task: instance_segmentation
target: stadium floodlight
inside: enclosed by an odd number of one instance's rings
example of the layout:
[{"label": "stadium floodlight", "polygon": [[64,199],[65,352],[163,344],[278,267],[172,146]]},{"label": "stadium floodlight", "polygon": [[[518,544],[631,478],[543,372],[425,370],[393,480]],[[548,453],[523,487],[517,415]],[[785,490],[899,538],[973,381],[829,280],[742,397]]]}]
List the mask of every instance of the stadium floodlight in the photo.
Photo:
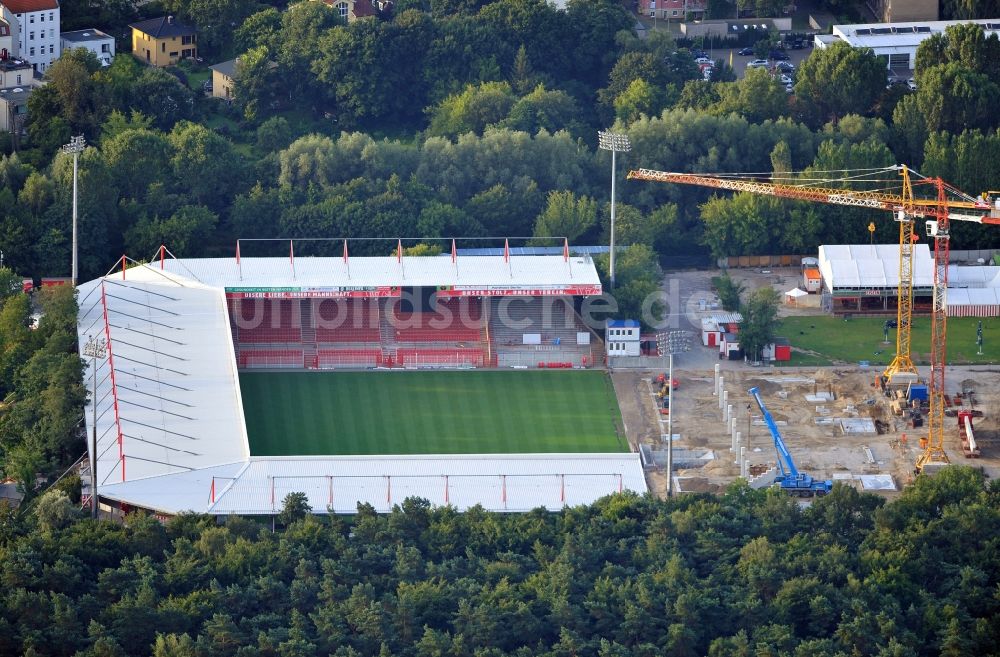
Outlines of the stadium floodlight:
[{"label": "stadium floodlight", "polygon": [[73,185],[72,208],[72,267],[71,274],[73,287],[77,285],[78,275],[78,160],[79,155],[86,147],[85,139],[83,135],[79,135],[71,138],[70,142],[62,147],[62,152],[73,155]]},{"label": "stadium floodlight", "polygon": [[669,355],[689,351],[693,340],[692,332],[686,331],[676,330],[657,334],[657,345],[661,355]]},{"label": "stadium floodlight", "polygon": [[97,475],[96,471],[97,463],[97,380],[98,360],[107,357],[107,342],[105,338],[98,339],[88,336],[88,340],[83,347],[83,355],[91,357],[92,361],[93,378],[92,401],[93,405],[92,428],[91,461],[90,467],[91,483],[91,513],[93,518],[97,518],[98,513],[97,496]]},{"label": "stadium floodlight", "polygon": [[616,202],[615,194],[616,184],[615,180],[616,156],[617,152],[630,152],[631,146],[629,138],[626,134],[607,131],[598,131],[599,149],[611,151],[612,155],[611,194],[610,241],[609,264],[609,272],[610,286],[614,290],[615,282],[615,224]]}]

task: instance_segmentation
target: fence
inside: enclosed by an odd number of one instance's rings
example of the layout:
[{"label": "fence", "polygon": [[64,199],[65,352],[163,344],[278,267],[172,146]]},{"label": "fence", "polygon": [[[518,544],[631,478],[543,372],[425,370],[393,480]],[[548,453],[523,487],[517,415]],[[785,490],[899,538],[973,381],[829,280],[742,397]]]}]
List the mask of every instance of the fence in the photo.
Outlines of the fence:
[{"label": "fence", "polygon": [[547,350],[538,352],[530,351],[497,351],[497,367],[528,368],[538,368],[540,363],[545,364],[548,370],[547,363],[571,363],[573,367],[585,367],[589,368],[595,365],[590,351],[568,350]]},{"label": "fence", "polygon": [[669,365],[669,357],[663,356],[658,357],[650,356],[609,356],[608,361],[608,365],[609,369],[666,369]]},{"label": "fence", "polygon": [[802,255],[786,255],[758,255],[732,256],[720,258],[716,261],[717,266],[721,268],[742,268],[773,267],[799,267],[803,258],[808,257],[817,257],[814,255],[810,256]]}]

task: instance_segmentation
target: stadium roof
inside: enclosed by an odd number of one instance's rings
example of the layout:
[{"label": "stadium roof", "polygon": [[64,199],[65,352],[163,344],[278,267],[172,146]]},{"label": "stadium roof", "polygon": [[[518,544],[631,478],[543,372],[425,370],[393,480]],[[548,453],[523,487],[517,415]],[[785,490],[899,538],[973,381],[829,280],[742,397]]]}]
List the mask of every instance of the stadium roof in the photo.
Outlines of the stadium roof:
[{"label": "stadium roof", "polygon": [[571,257],[567,260],[561,255],[551,256],[512,256],[508,259],[496,256],[458,256],[453,262],[451,258],[405,256],[400,260],[395,257],[349,257],[254,258],[168,259],[164,261],[164,272],[197,281],[208,286],[246,292],[275,289],[318,295],[349,290],[391,290],[403,287],[431,287],[487,293],[491,290],[564,290],[569,294],[601,294],[600,281],[592,260],[582,257]]},{"label": "stadium roof", "polygon": [[370,504],[383,513],[410,496],[419,496],[439,505],[449,504],[462,511],[478,504],[491,511],[526,511],[540,507],[555,511],[566,505],[588,504],[604,496],[624,490],[643,492],[647,490],[638,453],[614,453],[610,454],[562,454],[290,457],[249,458],[246,462],[102,487],[101,495],[119,499],[133,505],[173,512],[191,510],[215,514],[267,515],[280,511],[283,498],[290,492],[305,492],[315,512],[355,513],[359,502]]},{"label": "stadium roof", "polygon": [[[410,494],[462,509],[478,504],[491,511],[516,511],[587,503],[619,490],[647,491],[638,453],[559,454],[325,457],[250,457],[237,368],[229,326],[226,297],[229,286],[324,288],[341,285],[426,285],[525,286],[524,293],[546,285],[600,285],[591,261],[541,256],[504,258],[470,257],[451,259],[406,257],[402,265],[394,258],[350,258],[350,275],[340,258],[299,258],[292,264],[286,259],[244,258],[239,266],[232,260],[171,260],[138,266],[79,285],[78,335],[89,389],[95,376],[86,346],[90,338],[107,341],[108,348],[96,360],[97,489],[102,497],[167,513],[183,512],[270,514],[289,491],[304,491],[318,513],[330,506],[338,513],[354,512],[359,500],[384,511]],[[85,412],[88,436],[94,428],[94,404]]]},{"label": "stadium roof", "polygon": [[[881,244],[879,245],[820,245],[819,250],[820,271],[828,289],[899,288],[899,244]],[[925,243],[913,244],[913,287],[918,288],[931,288],[933,284],[933,262],[928,245]]]}]

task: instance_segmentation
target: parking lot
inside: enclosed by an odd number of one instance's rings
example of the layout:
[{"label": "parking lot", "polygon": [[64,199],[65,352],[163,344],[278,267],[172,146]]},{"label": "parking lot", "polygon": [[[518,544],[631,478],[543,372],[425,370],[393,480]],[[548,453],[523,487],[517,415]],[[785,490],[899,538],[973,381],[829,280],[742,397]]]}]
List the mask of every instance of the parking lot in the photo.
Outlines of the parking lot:
[{"label": "parking lot", "polygon": [[[715,61],[720,59],[728,64],[732,55],[732,65],[737,78],[742,79],[745,75],[747,63],[757,58],[753,56],[742,56],[738,54],[739,48],[731,48],[721,49],[717,48],[713,50],[708,50],[709,58]],[[813,48],[807,47],[800,50],[785,50],[789,57],[789,62],[794,65],[797,69],[803,60],[812,52]]]}]

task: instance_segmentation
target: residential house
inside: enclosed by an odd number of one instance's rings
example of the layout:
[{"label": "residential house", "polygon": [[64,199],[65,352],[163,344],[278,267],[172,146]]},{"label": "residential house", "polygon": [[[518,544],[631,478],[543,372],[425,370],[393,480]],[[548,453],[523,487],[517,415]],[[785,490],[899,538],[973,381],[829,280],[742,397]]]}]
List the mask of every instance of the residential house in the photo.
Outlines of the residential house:
[{"label": "residential house", "polygon": [[24,86],[34,86],[35,80],[35,74],[33,66],[26,60],[10,56],[3,57],[0,52],[0,88],[10,88]]},{"label": "residential house", "polygon": [[33,87],[0,88],[0,132],[12,134],[15,139],[24,132],[28,108],[28,98],[33,90]]},{"label": "residential house", "polygon": [[707,10],[707,0],[639,0],[640,14],[665,20],[686,21],[689,16],[693,20],[704,20]]},{"label": "residential house", "polygon": [[197,41],[195,29],[177,20],[172,16],[164,16],[134,23],[129,26],[132,30],[132,55],[151,66],[162,67],[173,65],[183,58],[197,58]]},{"label": "residential house", "polygon": [[235,71],[238,60],[233,59],[210,66],[212,73],[212,97],[228,100],[232,99],[234,95],[233,91],[234,83]]},{"label": "residential house", "polygon": [[95,54],[102,66],[109,66],[115,54],[115,41],[113,37],[97,29],[88,29],[65,32],[61,33],[61,50],[84,48]]},{"label": "residential house", "polygon": [[60,8],[58,0],[0,0],[0,19],[4,20],[11,28],[12,42],[17,44],[12,55],[27,59],[39,73],[43,73],[61,54],[60,29]]},{"label": "residential house", "polygon": [[322,0],[325,4],[338,12],[341,18],[348,22],[352,22],[361,18],[377,16],[382,16],[391,13],[393,5],[392,0]]}]

